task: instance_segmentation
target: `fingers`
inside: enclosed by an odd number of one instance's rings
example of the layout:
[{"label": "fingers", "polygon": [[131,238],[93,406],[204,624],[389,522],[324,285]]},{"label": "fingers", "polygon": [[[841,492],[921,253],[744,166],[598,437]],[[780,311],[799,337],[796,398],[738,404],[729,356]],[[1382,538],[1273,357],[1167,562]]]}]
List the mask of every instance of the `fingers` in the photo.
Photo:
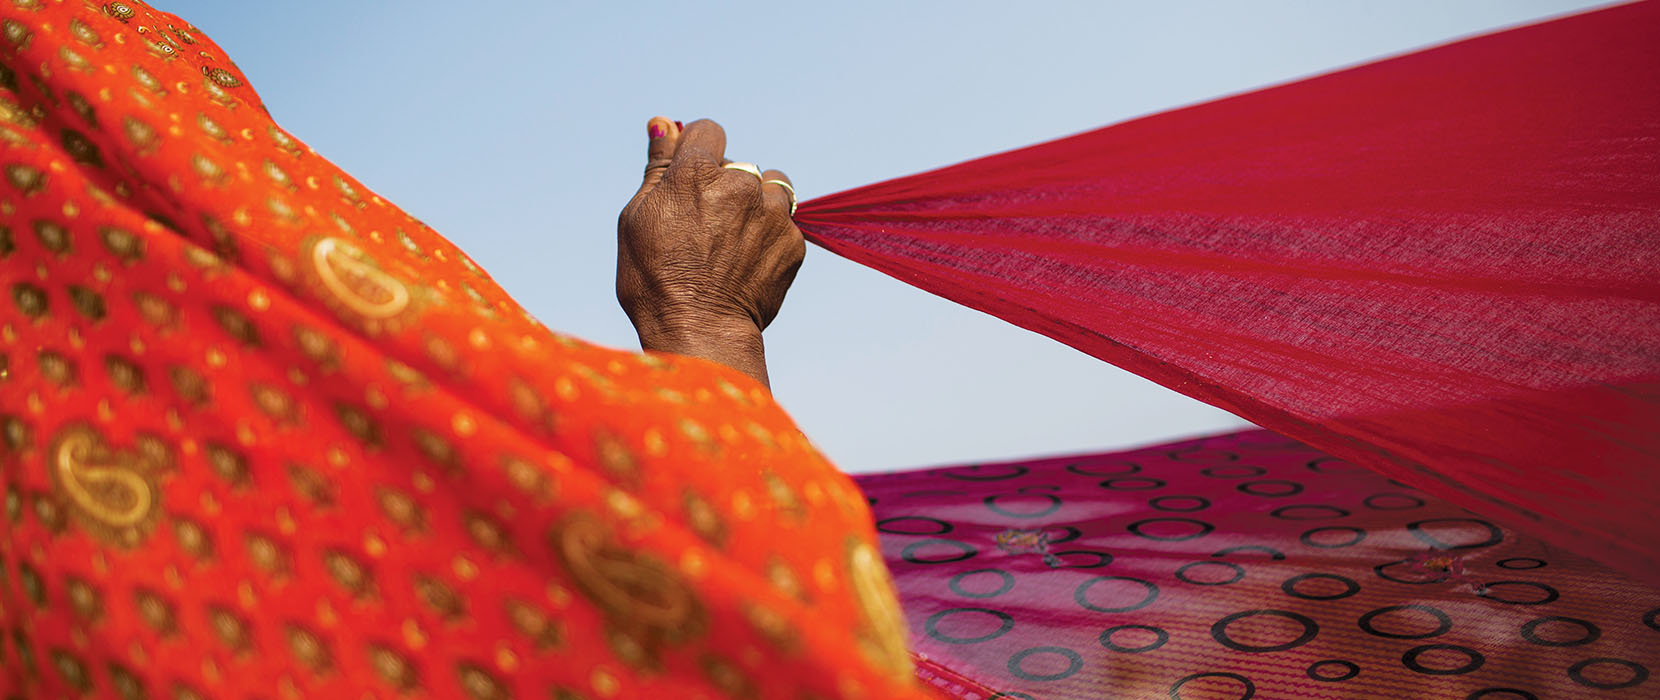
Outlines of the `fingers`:
[{"label": "fingers", "polygon": [[787,216],[792,215],[796,196],[793,190],[793,184],[784,172],[777,170],[768,170],[762,173],[763,189],[763,198],[767,209],[781,211]]},{"label": "fingers", "polygon": [[725,161],[724,154],[726,139],[723,128],[712,120],[702,119],[687,125],[681,133],[672,168],[694,167],[700,169],[708,169],[720,166]]},{"label": "fingers", "polygon": [[657,116],[648,121],[648,160],[639,192],[648,191],[658,183],[674,158],[681,134],[679,124],[665,117]]}]

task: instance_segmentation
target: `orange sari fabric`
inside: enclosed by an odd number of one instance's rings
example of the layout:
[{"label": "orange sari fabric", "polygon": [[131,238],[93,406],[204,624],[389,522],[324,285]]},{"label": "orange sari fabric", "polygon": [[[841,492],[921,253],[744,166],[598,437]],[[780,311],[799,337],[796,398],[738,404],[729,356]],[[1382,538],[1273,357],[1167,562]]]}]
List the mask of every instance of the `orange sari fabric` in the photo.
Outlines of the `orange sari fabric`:
[{"label": "orange sari fabric", "polygon": [[699,360],[611,351],[550,332],[528,316],[458,249],[275,127],[245,78],[215,45],[185,21],[131,2],[5,0],[0,8],[0,427],[4,512],[0,516],[0,697],[219,698],[916,698],[903,626],[861,493],[819,455],[763,389],[737,372]]}]

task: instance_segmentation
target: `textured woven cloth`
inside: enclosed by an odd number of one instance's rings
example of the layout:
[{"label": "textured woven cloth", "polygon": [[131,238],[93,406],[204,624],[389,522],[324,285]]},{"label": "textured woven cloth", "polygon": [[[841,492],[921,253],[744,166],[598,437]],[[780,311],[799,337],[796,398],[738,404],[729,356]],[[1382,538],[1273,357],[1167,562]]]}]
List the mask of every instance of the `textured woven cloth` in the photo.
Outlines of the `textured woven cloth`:
[{"label": "textured woven cloth", "polygon": [[308,698],[917,698],[898,611],[859,492],[815,451],[764,389],[738,372],[703,361],[602,349],[542,328],[454,246],[279,129],[226,55],[189,23],[138,4],[5,0],[0,6],[0,473],[5,495],[0,527],[0,697],[266,700]]},{"label": "textured woven cloth", "polygon": [[1116,452],[856,477],[873,503],[884,555],[896,578],[924,678],[962,700],[1142,698],[1399,698],[1497,700],[1556,698],[1654,698],[1660,693],[1660,592],[1573,551],[1557,548],[1425,493],[1263,430]]},{"label": "textured woven cloth", "polygon": [[1506,31],[821,198],[801,206],[800,227],[826,248],[930,291],[1043,334],[1276,431],[1654,583],[1660,581],[1660,541],[1651,514],[1660,497],[1660,227],[1660,3],[1644,1]]}]

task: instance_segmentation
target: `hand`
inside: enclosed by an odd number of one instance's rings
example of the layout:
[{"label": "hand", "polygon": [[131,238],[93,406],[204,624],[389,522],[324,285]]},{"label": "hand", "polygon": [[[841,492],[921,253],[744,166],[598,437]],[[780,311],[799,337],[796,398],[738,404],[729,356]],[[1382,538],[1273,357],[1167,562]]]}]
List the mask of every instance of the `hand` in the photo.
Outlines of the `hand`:
[{"label": "hand", "polygon": [[767,170],[760,179],[746,171],[724,168],[725,133],[715,121],[699,120],[682,129],[672,121],[657,116],[648,125],[650,140],[643,185],[619,215],[617,297],[637,330],[643,349],[696,356],[727,364],[767,384],[761,332],[774,319],[805,255],[805,239],[790,219],[791,195],[783,186],[761,180],[790,181],[781,171]]}]

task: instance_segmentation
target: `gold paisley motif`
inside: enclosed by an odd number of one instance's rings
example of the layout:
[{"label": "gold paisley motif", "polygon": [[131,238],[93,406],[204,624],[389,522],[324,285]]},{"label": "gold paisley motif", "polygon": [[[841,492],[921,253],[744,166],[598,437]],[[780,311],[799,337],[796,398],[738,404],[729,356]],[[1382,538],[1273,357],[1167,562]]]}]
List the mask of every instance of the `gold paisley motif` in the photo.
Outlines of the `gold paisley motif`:
[{"label": "gold paisley motif", "polygon": [[404,283],[380,270],[371,258],[350,242],[329,236],[318,241],[312,247],[310,258],[321,283],[335,298],[353,312],[369,319],[380,320],[392,318],[409,307],[412,299],[410,290]]},{"label": "gold paisley motif", "polygon": [[213,605],[209,607],[209,620],[216,635],[225,646],[237,652],[245,652],[251,649],[252,642],[248,623],[226,606]]},{"label": "gold paisley motif", "polygon": [[468,696],[476,700],[508,700],[510,695],[505,685],[481,665],[467,662],[460,662],[457,666],[457,675],[461,686]]},{"label": "gold paisley motif", "polygon": [[263,534],[250,532],[245,535],[244,542],[249,558],[258,568],[266,573],[274,576],[284,574],[288,571],[288,555],[277,541],[271,537]]},{"label": "gold paisley motif", "polygon": [[50,303],[46,291],[40,286],[24,282],[20,282],[13,285],[12,290],[13,301],[18,310],[25,315],[38,318],[48,313]]},{"label": "gold paisley motif", "polygon": [[111,662],[107,668],[112,685],[122,700],[138,700],[147,697],[142,680],[131,670],[119,664]]},{"label": "gold paisley motif", "polygon": [[467,614],[463,598],[452,589],[437,578],[417,574],[414,578],[414,587],[421,600],[427,604],[432,611],[444,619],[452,621],[462,618]]},{"label": "gold paisley motif", "polygon": [[508,599],[504,605],[510,624],[522,634],[530,638],[538,649],[553,647],[559,645],[564,635],[560,623],[538,607],[520,600]]},{"label": "gold paisley motif", "polygon": [[418,686],[419,680],[413,663],[406,656],[387,646],[378,644],[370,644],[369,651],[371,665],[384,681],[395,689],[402,691],[412,690]]},{"label": "gold paisley motif", "polygon": [[502,553],[511,550],[511,542],[505,528],[491,516],[482,512],[474,511],[467,511],[463,517],[464,526],[471,539],[482,548],[488,551]]},{"label": "gold paisley motif", "polygon": [[37,357],[42,376],[61,387],[73,386],[77,381],[78,371],[76,363],[67,356],[52,350],[41,350]]},{"label": "gold paisley motif", "polygon": [[906,650],[908,637],[902,616],[888,572],[879,555],[870,544],[856,537],[849,537],[846,544],[848,577],[865,624],[861,626],[862,648],[868,659],[897,679],[909,678],[914,671]]},{"label": "gold paisley motif", "polygon": [[617,544],[608,528],[591,514],[578,512],[567,517],[555,530],[552,536],[555,552],[582,592],[600,608],[615,628],[626,632],[649,647],[686,641],[702,633],[705,627],[704,612],[691,586],[679,577],[673,569],[647,555]]},{"label": "gold paisley motif", "polygon": [[153,529],[158,512],[158,492],[153,475],[155,468],[134,451],[112,449],[96,431],[82,423],[65,428],[53,441],[47,457],[55,493],[69,504],[72,514],[94,534],[125,546],[136,545]]},{"label": "gold paisley motif", "polygon": [[155,591],[141,588],[134,591],[134,602],[141,619],[159,634],[164,637],[172,636],[177,631],[176,622],[176,614],[174,606]]},{"label": "gold paisley motif", "polygon": [[91,690],[92,684],[84,663],[68,651],[60,649],[54,649],[51,653],[53,667],[64,683],[83,693]]},{"label": "gold paisley motif", "polygon": [[692,489],[688,488],[682,493],[682,505],[688,522],[694,531],[707,542],[718,548],[723,547],[727,539],[727,530],[726,525],[712,505]]},{"label": "gold paisley motif", "polygon": [[291,653],[305,666],[316,672],[322,672],[332,667],[333,663],[332,653],[320,636],[309,628],[299,624],[291,623],[285,629]]},{"label": "gold paisley motif", "polygon": [[754,683],[738,669],[736,665],[722,658],[712,654],[706,654],[699,660],[706,678],[727,697],[741,700],[758,697],[759,693]]},{"label": "gold paisley motif", "polygon": [[71,608],[79,619],[86,623],[93,623],[102,618],[104,608],[102,597],[92,585],[83,579],[69,575],[66,579],[66,589]]},{"label": "gold paisley motif", "polygon": [[128,4],[124,2],[112,2],[104,4],[103,8],[107,15],[125,24],[136,15],[136,11]]},{"label": "gold paisley motif", "polygon": [[34,514],[48,532],[55,534],[63,531],[66,526],[63,510],[51,495],[43,493],[37,493],[32,496]]}]

